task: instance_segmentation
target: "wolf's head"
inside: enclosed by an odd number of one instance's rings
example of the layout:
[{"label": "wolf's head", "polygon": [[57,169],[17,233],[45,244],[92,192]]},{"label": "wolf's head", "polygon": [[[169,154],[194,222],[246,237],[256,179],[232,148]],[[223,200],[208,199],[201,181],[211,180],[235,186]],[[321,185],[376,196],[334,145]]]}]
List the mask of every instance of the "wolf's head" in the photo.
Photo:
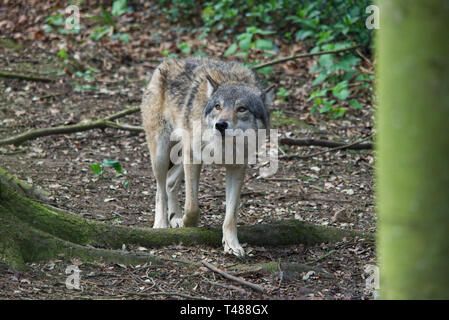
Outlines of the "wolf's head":
[{"label": "wolf's head", "polygon": [[220,85],[209,76],[207,76],[207,90],[208,100],[204,112],[205,121],[208,129],[216,129],[224,136],[227,129],[234,130],[239,129],[245,131],[248,129],[269,129],[269,123],[270,123],[268,106],[272,103],[273,91],[273,87],[268,88],[268,90],[261,90],[257,87],[246,84],[239,85],[235,84],[231,85]]}]

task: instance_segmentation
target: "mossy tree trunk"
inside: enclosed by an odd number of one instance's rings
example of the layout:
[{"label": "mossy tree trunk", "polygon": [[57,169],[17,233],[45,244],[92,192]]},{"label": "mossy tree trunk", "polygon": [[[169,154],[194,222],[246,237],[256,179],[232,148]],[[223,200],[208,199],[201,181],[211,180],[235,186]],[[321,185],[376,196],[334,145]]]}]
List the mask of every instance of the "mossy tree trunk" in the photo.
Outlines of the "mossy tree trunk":
[{"label": "mossy tree trunk", "polygon": [[[12,186],[20,184],[19,190],[26,189],[28,194],[33,194],[23,181],[15,179],[0,168],[0,260],[5,261],[14,268],[19,268],[27,262],[55,258],[62,253],[67,258],[76,256],[88,261],[103,259],[110,262],[123,263],[137,263],[150,262],[154,264],[161,264],[164,259],[148,255],[139,255],[118,251],[123,245],[137,245],[149,248],[182,243],[186,245],[204,244],[202,245],[221,246],[222,237],[221,228],[193,228],[165,229],[135,228],[111,225],[81,218],[68,212],[40,204],[16,192]],[[370,235],[354,231],[347,231],[334,228],[317,226],[301,221],[288,220],[283,222],[261,225],[247,226],[239,228],[239,237],[243,243],[254,245],[269,246],[300,244],[310,245],[320,243],[337,241],[345,237],[363,236],[369,239]]]},{"label": "mossy tree trunk", "polygon": [[377,39],[378,79],[378,88],[379,107],[377,116],[378,126],[378,149],[377,186],[379,221],[378,242],[378,253],[380,265],[380,283],[381,297],[385,299],[449,299],[449,84],[449,43],[448,38],[449,4],[447,0],[424,1],[420,0],[379,0],[380,10],[380,28]]}]

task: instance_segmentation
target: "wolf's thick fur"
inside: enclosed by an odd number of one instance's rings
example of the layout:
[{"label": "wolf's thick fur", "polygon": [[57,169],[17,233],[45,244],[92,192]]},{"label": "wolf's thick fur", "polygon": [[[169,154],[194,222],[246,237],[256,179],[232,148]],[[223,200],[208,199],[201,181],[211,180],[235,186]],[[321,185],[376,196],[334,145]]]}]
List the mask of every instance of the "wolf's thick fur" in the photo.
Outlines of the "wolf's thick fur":
[{"label": "wolf's thick fur", "polygon": [[[198,123],[207,129],[219,129],[224,137],[224,129],[269,129],[269,112],[265,105],[269,103],[272,93],[266,93],[260,88],[255,75],[250,69],[236,63],[229,63],[203,58],[190,58],[185,60],[173,59],[164,61],[157,67],[145,92],[141,108],[144,127],[151,157],[153,171],[157,182],[156,203],[154,228],[195,226],[199,219],[198,190],[201,165],[185,161],[175,165],[170,159],[170,152],[176,142],[170,140],[171,134],[177,129],[182,129],[191,134]],[[238,241],[236,223],[241,188],[244,178],[245,164],[226,164],[226,214],[223,225],[223,241],[225,252],[243,256],[245,252]],[[186,194],[185,207],[183,216],[178,200],[178,190],[183,179],[185,179]],[[191,140],[182,138],[182,151],[184,158],[192,154]]]}]

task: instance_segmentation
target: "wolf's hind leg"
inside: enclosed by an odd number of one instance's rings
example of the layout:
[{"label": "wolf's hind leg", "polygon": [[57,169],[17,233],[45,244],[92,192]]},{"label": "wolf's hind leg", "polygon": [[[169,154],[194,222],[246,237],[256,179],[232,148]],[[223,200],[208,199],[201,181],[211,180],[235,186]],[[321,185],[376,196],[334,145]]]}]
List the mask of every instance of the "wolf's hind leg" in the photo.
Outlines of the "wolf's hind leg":
[{"label": "wolf's hind leg", "polygon": [[167,213],[167,196],[166,187],[167,175],[169,167],[170,162],[169,155],[169,144],[168,139],[164,139],[163,137],[159,137],[159,139],[152,140],[157,142],[150,143],[150,151],[153,171],[156,179],[157,184],[156,201],[155,216],[153,228],[169,228]]},{"label": "wolf's hind leg", "polygon": [[168,202],[168,219],[171,227],[174,228],[182,227],[182,211],[179,202],[178,198],[179,188],[184,178],[184,170],[182,162],[181,164],[175,164],[169,169],[167,179],[166,187]]}]

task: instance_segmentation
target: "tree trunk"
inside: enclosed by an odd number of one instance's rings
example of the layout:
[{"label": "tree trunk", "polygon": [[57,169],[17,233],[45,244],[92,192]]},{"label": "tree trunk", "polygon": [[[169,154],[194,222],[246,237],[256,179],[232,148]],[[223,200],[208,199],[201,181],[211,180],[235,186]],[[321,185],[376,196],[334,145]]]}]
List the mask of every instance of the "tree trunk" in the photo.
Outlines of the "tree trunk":
[{"label": "tree trunk", "polygon": [[379,220],[378,243],[378,254],[380,265],[380,292],[383,299],[449,299],[449,133],[449,42],[447,38],[449,14],[448,0],[423,1],[419,0],[380,0],[380,28],[377,39],[379,109],[378,114],[378,147],[377,188]]},{"label": "tree trunk", "polygon": [[[121,248],[123,244],[128,245],[137,245],[149,248],[182,243],[186,245],[202,244],[216,246],[221,246],[222,235],[221,228],[194,228],[160,229],[133,228],[122,226],[108,225],[104,223],[84,219],[62,210],[40,204],[18,193],[11,188],[11,176],[0,169],[0,259],[15,268],[23,267],[26,262],[55,258],[62,253],[67,258],[76,256],[88,261],[103,259],[110,262],[121,263],[137,263],[150,262],[154,264],[161,264],[164,259],[158,258],[148,255],[138,255],[115,250]],[[238,231],[241,242],[260,246],[272,246],[298,244],[309,245],[337,241],[345,237],[351,237],[358,236],[366,238],[372,238],[370,234],[328,227],[317,226],[305,222],[293,220],[268,224],[240,227]]]}]

